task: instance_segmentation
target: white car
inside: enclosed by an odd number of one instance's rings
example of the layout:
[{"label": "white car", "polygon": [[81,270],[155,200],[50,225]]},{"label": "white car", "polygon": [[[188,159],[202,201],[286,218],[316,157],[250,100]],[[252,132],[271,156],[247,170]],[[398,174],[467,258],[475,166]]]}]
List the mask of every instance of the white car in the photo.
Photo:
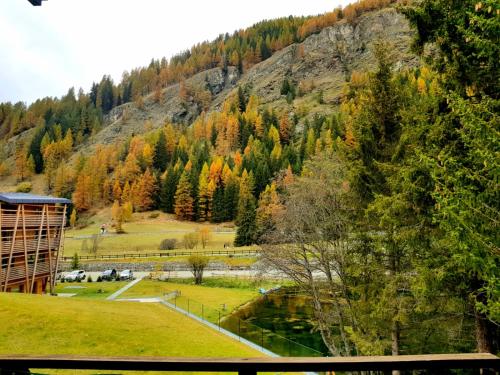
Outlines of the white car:
[{"label": "white car", "polygon": [[84,270],[75,270],[73,271],[72,271],[64,277],[65,281],[70,282],[78,281],[79,280],[81,281],[85,279],[86,275]]},{"label": "white car", "polygon": [[121,271],[119,276],[120,280],[133,280],[134,278],[132,270],[127,269],[122,271]]}]

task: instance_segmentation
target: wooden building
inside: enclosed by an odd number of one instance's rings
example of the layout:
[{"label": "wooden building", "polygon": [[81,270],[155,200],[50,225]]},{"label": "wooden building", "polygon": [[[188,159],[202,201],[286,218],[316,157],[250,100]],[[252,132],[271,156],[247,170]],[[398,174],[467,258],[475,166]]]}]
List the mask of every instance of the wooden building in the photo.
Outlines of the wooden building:
[{"label": "wooden building", "polygon": [[63,242],[67,208],[71,202],[67,199],[21,193],[0,193],[0,292],[17,291],[27,293],[43,293],[49,290],[52,294],[58,268]]}]

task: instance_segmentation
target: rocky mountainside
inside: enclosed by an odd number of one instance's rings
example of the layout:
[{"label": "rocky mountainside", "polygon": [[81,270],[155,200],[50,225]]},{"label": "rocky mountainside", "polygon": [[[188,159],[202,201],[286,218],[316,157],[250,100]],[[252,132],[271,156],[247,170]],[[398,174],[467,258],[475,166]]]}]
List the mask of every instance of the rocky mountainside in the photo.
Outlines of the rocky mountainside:
[{"label": "rocky mountainside", "polygon": [[[255,65],[241,75],[236,67],[214,68],[197,74],[185,81],[185,87],[202,88],[210,93],[211,98],[205,108],[208,112],[218,110],[226,98],[237,90],[237,86],[248,87],[259,97],[261,106],[266,106],[279,110],[286,110],[291,113],[297,112],[308,117],[318,114],[327,114],[332,112],[339,101],[343,86],[353,71],[370,71],[374,65],[373,44],[381,39],[391,44],[397,60],[396,67],[400,68],[418,64],[418,59],[409,51],[413,33],[405,17],[393,8],[388,8],[364,14],[352,25],[344,20],[309,37],[301,43],[291,45],[277,52],[266,60]],[[160,127],[167,122],[190,124],[201,112],[203,108],[193,96],[188,94],[183,100],[180,95],[181,85],[177,83],[162,90],[160,102],[156,101],[153,93],[145,98],[141,109],[133,101],[114,108],[105,116],[105,124],[99,132],[78,147],[78,151],[85,153],[91,152],[97,144],[112,144],[118,139],[125,139],[135,134]],[[286,78],[296,86],[304,86],[302,94],[289,103],[280,92],[282,84]],[[29,139],[33,133],[33,128],[5,142],[6,155],[13,155],[16,142]]]},{"label": "rocky mountainside", "polygon": [[[397,60],[397,67],[416,65],[418,60],[409,50],[410,44],[413,34],[405,17],[392,8],[389,8],[363,15],[355,25],[343,21],[337,25],[323,29],[320,33],[309,37],[302,43],[292,45],[276,53],[268,59],[254,66],[241,76],[235,67],[230,67],[225,71],[221,68],[216,68],[199,73],[184,82],[189,87],[206,87],[213,96],[207,111],[217,110],[226,98],[235,91],[237,86],[249,85],[262,104],[278,109],[286,108],[290,111],[305,111],[310,117],[317,113],[326,114],[331,112],[337,103],[344,83],[353,71],[363,71],[370,70],[374,63],[373,44],[381,39],[392,44]],[[161,127],[166,121],[190,124],[202,110],[192,96],[183,101],[180,97],[180,85],[176,84],[163,89],[161,103],[156,102],[151,95],[145,99],[143,108],[139,109],[135,103],[128,103],[113,109],[107,116],[107,125],[82,148],[85,149],[92,145],[113,143],[118,137],[124,138],[144,131],[144,125],[147,120],[150,128]],[[296,84],[303,82],[308,86],[307,92],[289,104],[280,92],[281,86],[285,77]],[[315,99],[321,91],[323,98],[322,104]]]}]

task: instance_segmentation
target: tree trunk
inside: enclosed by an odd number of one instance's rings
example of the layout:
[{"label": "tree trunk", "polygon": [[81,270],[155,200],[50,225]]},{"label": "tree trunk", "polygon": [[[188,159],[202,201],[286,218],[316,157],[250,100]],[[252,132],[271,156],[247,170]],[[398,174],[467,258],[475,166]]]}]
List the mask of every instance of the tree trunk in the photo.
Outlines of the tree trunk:
[{"label": "tree trunk", "polygon": [[494,327],[489,327],[488,320],[484,316],[484,315],[477,311],[475,311],[476,340],[477,348],[478,353],[492,353],[492,342],[493,338],[491,336],[490,328]]},{"label": "tree trunk", "polygon": [[[399,323],[398,321],[394,321],[392,327],[391,333],[392,345],[392,355],[394,356],[398,356],[399,354],[400,329]],[[400,375],[400,371],[398,370],[393,370],[391,375]]]},{"label": "tree trunk", "polygon": [[[480,312],[473,306],[474,310],[475,323],[476,345],[477,351],[480,353],[497,353],[500,349],[500,327],[489,320],[485,314]],[[483,282],[475,278],[472,283],[476,293],[476,301],[486,305],[487,301],[486,296],[482,293],[477,292],[482,288]]]}]

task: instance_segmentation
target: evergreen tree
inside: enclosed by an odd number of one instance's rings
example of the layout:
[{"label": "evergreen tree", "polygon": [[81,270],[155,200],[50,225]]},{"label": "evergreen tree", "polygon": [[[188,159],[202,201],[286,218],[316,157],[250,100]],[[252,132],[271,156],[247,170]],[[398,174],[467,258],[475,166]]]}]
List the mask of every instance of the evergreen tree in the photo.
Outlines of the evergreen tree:
[{"label": "evergreen tree", "polygon": [[454,283],[441,285],[463,298],[475,316],[477,348],[479,352],[499,352],[500,303],[498,283],[500,276],[498,224],[500,208],[498,196],[499,144],[498,132],[500,100],[500,51],[499,38],[500,30],[498,1],[493,0],[477,1],[466,1],[424,0],[404,10],[410,21],[417,30],[415,45],[420,53],[429,42],[438,47],[438,52],[431,64],[442,75],[441,83],[445,90],[433,116],[428,117],[429,122],[426,143],[420,145],[419,152],[433,179],[434,190],[432,196],[436,201],[434,218],[445,233],[445,240],[441,241],[449,246],[448,257],[443,258],[441,267],[451,280],[461,280],[460,284]]},{"label": "evergreen tree", "polygon": [[169,160],[166,145],[166,140],[164,132],[161,129],[159,137],[154,149],[153,163],[153,167],[162,173],[165,169]]},{"label": "evergreen tree", "polygon": [[212,211],[211,222],[219,223],[228,220],[227,218],[228,216],[225,204],[224,195],[224,190],[219,184],[215,190],[213,194],[212,205]]},{"label": "evergreen tree", "polygon": [[238,226],[234,243],[235,246],[246,246],[255,243],[257,230],[256,223],[256,208],[255,199],[253,195],[249,195],[246,194],[240,197],[238,205],[238,214],[236,222]]},{"label": "evergreen tree", "polygon": [[175,195],[180,175],[173,167],[169,167],[166,174],[165,178],[161,184],[160,199],[160,208],[165,212],[170,213],[174,213],[175,199]]},{"label": "evergreen tree", "polygon": [[252,173],[248,174],[246,170],[244,170],[240,179],[238,207],[238,212],[236,220],[237,230],[235,240],[235,246],[245,246],[253,244],[256,239],[256,233],[257,229],[256,224],[256,206],[255,199],[253,195],[254,183]]},{"label": "evergreen tree", "polygon": [[224,191],[223,202],[224,200],[224,221],[230,221],[236,218],[237,207],[239,198],[238,195],[239,188],[238,184],[234,178],[231,178],[226,184]]}]

